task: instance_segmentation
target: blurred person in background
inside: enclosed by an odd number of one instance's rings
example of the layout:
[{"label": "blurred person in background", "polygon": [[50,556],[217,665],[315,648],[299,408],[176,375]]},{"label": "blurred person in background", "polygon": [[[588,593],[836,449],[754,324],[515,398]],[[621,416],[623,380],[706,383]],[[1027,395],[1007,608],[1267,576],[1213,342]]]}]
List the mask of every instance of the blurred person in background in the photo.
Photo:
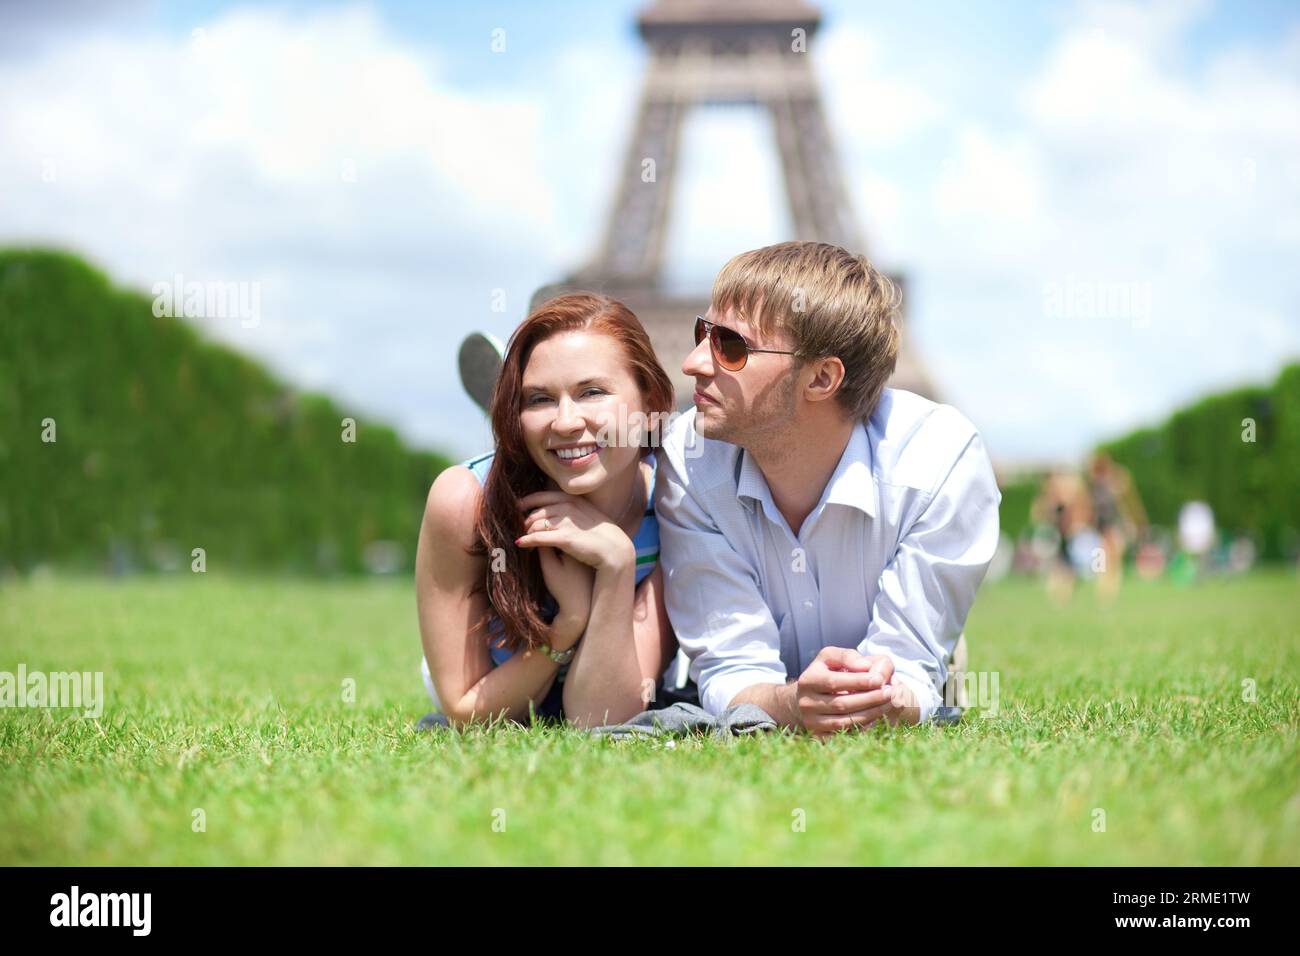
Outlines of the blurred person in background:
[{"label": "blurred person in background", "polygon": [[1049,559],[1046,572],[1047,589],[1049,596],[1060,603],[1068,601],[1072,594],[1077,571],[1071,545],[1078,535],[1090,529],[1092,520],[1091,499],[1088,487],[1075,471],[1059,470],[1049,474],[1044,480],[1041,491],[1031,507],[1031,515],[1034,521],[1053,532],[1056,545],[1053,558]]},{"label": "blurred person in background", "polygon": [[1194,500],[1184,503],[1178,515],[1178,537],[1181,551],[1172,570],[1177,581],[1187,584],[1196,580],[1204,570],[1210,552],[1215,544],[1217,536],[1213,511],[1207,502]]},{"label": "blurred person in background", "polygon": [[1129,471],[1115,462],[1104,452],[1097,452],[1088,464],[1088,485],[1092,515],[1096,531],[1100,538],[1103,560],[1093,567],[1098,575],[1098,594],[1104,600],[1109,601],[1115,598],[1122,582],[1124,556],[1129,543],[1137,541],[1147,526],[1146,514]]}]

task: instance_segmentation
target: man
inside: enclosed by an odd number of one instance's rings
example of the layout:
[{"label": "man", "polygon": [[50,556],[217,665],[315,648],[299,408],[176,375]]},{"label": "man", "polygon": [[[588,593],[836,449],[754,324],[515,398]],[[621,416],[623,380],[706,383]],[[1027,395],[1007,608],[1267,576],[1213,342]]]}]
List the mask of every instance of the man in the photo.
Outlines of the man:
[{"label": "man", "polygon": [[708,314],[696,322],[696,344],[682,370],[696,379],[695,408],[672,425],[660,448],[656,500],[668,613],[706,710],[715,715],[738,703],[755,703],[784,726],[821,736],[875,724],[925,722],[941,704],[947,666],[998,540],[1000,495],[984,445],[972,424],[953,408],[887,387],[899,346],[897,289],[864,258],[824,243],[788,242],[738,255],[717,275]]}]

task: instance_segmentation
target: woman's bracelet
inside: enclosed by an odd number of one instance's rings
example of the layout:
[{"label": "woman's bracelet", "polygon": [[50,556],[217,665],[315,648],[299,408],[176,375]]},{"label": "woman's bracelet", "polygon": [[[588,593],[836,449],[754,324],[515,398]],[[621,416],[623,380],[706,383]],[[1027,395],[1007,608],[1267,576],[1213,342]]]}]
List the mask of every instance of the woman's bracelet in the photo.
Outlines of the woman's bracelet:
[{"label": "woman's bracelet", "polygon": [[581,638],[565,650],[559,651],[554,650],[549,644],[544,644],[538,649],[553,661],[561,665],[569,663],[575,654]]}]

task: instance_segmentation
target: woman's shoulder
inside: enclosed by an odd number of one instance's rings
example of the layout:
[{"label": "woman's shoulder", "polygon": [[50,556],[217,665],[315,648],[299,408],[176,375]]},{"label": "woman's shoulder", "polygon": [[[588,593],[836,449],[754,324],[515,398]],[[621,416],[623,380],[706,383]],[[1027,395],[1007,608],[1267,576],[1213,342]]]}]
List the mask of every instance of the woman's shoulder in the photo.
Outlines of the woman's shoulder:
[{"label": "woman's shoulder", "polygon": [[464,460],[445,469],[437,476],[430,490],[430,500],[449,501],[453,502],[462,498],[473,498],[476,506],[496,452],[488,452]]},{"label": "woman's shoulder", "polygon": [[443,469],[434,480],[427,496],[424,523],[443,540],[459,541],[467,547],[472,546],[475,539],[475,527],[483,491],[483,481],[470,465],[476,460],[472,459]]},{"label": "woman's shoulder", "polygon": [[481,485],[485,483],[496,452],[491,451],[462,461],[459,465],[472,473]]}]

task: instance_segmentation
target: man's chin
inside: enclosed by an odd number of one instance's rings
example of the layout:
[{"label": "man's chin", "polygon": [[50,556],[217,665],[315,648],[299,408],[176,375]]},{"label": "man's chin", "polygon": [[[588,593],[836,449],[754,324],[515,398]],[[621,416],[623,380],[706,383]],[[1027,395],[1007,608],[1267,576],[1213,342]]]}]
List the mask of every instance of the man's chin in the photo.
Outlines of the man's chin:
[{"label": "man's chin", "polygon": [[727,440],[726,435],[728,431],[725,421],[717,413],[717,408],[713,406],[697,407],[697,412],[694,423],[695,432],[701,437],[717,440]]}]

